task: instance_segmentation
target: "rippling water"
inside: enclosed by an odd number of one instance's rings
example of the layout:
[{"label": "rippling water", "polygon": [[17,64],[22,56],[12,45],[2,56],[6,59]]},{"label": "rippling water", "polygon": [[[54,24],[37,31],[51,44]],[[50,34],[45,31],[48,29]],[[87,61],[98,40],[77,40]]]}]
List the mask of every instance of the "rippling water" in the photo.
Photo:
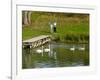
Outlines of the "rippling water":
[{"label": "rippling water", "polygon": [[89,66],[89,45],[87,44],[72,44],[58,43],[52,42],[34,49],[22,49],[22,67],[23,69],[38,68],[45,68],[60,67],[69,67],[84,66]]}]

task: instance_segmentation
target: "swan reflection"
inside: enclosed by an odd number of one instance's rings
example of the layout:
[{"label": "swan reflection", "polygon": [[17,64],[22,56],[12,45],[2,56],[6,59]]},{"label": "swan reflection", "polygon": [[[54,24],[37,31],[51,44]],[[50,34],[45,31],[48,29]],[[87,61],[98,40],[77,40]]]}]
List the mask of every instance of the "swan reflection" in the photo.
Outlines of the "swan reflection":
[{"label": "swan reflection", "polygon": [[53,49],[52,44],[48,44],[48,46],[47,47],[41,46],[41,48],[39,48],[35,51],[37,52],[35,53],[42,54],[43,57],[45,55],[43,54],[48,54],[48,57],[53,57],[51,58],[57,59],[57,55],[55,51]]}]

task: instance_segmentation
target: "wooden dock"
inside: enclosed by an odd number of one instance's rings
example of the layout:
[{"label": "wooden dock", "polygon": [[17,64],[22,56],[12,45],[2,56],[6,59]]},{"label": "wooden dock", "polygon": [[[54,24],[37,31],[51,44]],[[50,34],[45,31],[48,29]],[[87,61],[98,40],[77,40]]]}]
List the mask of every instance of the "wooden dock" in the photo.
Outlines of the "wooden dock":
[{"label": "wooden dock", "polygon": [[35,37],[34,37],[31,39],[30,39],[23,41],[23,47],[25,48],[26,47],[31,48],[35,48],[44,44],[51,41],[51,37],[48,35],[43,35]]}]

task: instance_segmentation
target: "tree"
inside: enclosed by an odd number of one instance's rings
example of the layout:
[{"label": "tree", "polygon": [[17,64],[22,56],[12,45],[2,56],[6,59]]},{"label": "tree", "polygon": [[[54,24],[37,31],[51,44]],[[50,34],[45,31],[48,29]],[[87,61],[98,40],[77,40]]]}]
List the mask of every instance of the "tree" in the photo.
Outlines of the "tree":
[{"label": "tree", "polygon": [[27,25],[31,24],[31,13],[33,12],[29,11],[23,11],[22,14],[22,21],[23,25]]},{"label": "tree", "polygon": [[28,24],[31,24],[31,13],[33,12],[29,11],[28,14]]}]

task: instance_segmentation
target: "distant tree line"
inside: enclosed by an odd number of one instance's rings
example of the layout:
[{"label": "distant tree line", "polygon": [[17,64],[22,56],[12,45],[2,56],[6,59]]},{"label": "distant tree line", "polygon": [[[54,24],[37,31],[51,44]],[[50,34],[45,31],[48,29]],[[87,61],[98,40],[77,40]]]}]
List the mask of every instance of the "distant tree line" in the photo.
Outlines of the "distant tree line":
[{"label": "distant tree line", "polygon": [[86,14],[76,13],[62,13],[58,12],[60,13],[56,12],[39,12],[35,11],[37,12],[33,11],[34,12],[30,11],[22,11],[22,25],[31,25],[32,23],[32,16],[33,14],[35,18],[38,14],[38,17],[42,15],[47,16],[48,16],[49,19],[51,17],[49,16],[54,16],[55,20],[57,16],[58,18],[58,16],[61,17],[75,17],[82,18],[82,19],[90,16],[88,15],[90,14]]}]

